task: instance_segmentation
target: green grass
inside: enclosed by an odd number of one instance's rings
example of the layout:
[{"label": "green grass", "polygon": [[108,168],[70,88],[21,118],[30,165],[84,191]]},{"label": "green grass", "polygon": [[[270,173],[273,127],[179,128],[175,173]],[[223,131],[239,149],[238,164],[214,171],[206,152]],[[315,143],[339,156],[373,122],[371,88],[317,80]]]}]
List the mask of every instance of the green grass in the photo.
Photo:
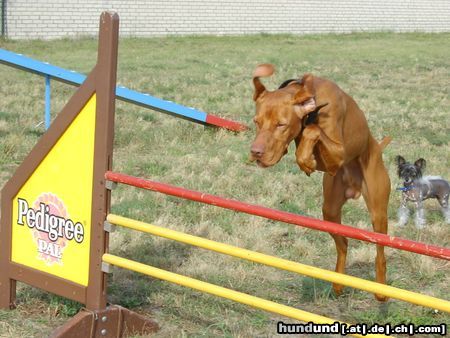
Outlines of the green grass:
[{"label": "green grass", "polygon": [[[450,69],[450,34],[398,34],[382,33],[313,36],[261,35],[234,37],[173,37],[149,39],[121,39],[119,49],[118,84],[251,125],[254,109],[251,73],[258,63],[271,62],[278,68],[275,76],[264,81],[272,90],[284,80],[310,72],[333,80],[354,97],[366,114],[372,132],[377,139],[389,134],[394,140],[385,150],[384,158],[393,183],[389,211],[390,234],[446,247],[450,245],[450,226],[445,224],[435,200],[426,202],[427,226],[419,232],[411,222],[403,228],[396,227],[396,214],[400,200],[394,157],[399,154],[411,161],[423,156],[428,164],[426,174],[450,177],[450,91],[449,87]],[[248,151],[254,136],[254,129],[240,134],[208,128],[129,104],[117,101],[114,170],[231,198],[319,218],[321,214],[321,173],[305,176],[295,164],[293,145],[278,166],[263,170],[248,161]],[[383,306],[368,293],[347,288],[342,297],[335,297],[329,283],[255,264],[127,230],[121,229],[111,236],[111,249],[113,253],[172,271],[333,318],[354,323],[402,323],[429,324],[450,323],[449,315],[394,300]],[[336,255],[333,241],[327,234],[165,196],[121,186],[113,192],[113,212],[173,229],[327,269],[334,269]],[[155,318],[162,326],[159,337],[199,336],[250,337],[276,335],[276,323],[282,317],[118,269],[110,279],[109,300]],[[0,184],[4,184],[43,133],[44,78],[0,65]],[[82,306],[20,284],[17,310],[0,312],[0,337],[43,337],[72,315]],[[450,266],[447,262],[387,248],[388,284],[448,299],[450,280]],[[93,39],[49,41],[0,41],[0,47],[87,74],[95,63],[97,42]],[[347,267],[351,275],[373,280],[375,247],[351,239]],[[364,203],[362,199],[348,203],[343,209],[344,223],[367,229],[372,229]],[[72,86],[52,82],[52,113],[54,117],[75,90]]]}]

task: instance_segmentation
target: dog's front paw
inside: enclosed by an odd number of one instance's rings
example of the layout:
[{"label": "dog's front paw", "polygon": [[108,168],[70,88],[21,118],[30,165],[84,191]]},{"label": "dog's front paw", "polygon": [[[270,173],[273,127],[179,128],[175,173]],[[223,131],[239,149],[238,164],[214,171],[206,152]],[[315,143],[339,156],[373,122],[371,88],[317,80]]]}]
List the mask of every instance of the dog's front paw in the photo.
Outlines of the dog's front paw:
[{"label": "dog's front paw", "polygon": [[317,163],[314,157],[314,155],[310,156],[312,157],[306,158],[302,158],[304,157],[298,158],[297,159],[297,163],[301,170],[305,172],[308,176],[312,174],[316,169]]},{"label": "dog's front paw", "polygon": [[387,302],[389,299],[389,297],[383,295],[375,294],[375,297],[378,301],[383,302]]},{"label": "dog's front paw", "polygon": [[417,209],[415,217],[415,224],[417,229],[423,229],[425,225],[426,221],[425,220],[425,216],[424,209],[422,208],[418,209]]},{"label": "dog's front paw", "polygon": [[425,225],[425,223],[426,223],[424,218],[420,217],[416,217],[415,220],[415,225],[417,229],[423,229]]},{"label": "dog's front paw", "polygon": [[403,220],[400,220],[399,218],[397,225],[400,227],[404,227],[406,225],[407,221]]},{"label": "dog's front paw", "polygon": [[416,228],[420,230],[424,228],[425,224],[425,221],[423,220],[416,220],[415,223]]},{"label": "dog's front paw", "polygon": [[448,206],[447,208],[443,208],[442,212],[445,219],[445,222],[448,224],[450,224],[450,209]]},{"label": "dog's front paw", "polygon": [[338,296],[342,295],[344,287],[344,286],[340,284],[332,283],[332,285],[335,295]]},{"label": "dog's front paw", "polygon": [[401,206],[398,211],[398,226],[402,227],[406,225],[408,221],[409,215],[409,210],[407,207],[403,206]]},{"label": "dog's front paw", "polygon": [[408,222],[408,217],[404,217],[400,216],[398,220],[398,226],[400,227],[404,227]]}]

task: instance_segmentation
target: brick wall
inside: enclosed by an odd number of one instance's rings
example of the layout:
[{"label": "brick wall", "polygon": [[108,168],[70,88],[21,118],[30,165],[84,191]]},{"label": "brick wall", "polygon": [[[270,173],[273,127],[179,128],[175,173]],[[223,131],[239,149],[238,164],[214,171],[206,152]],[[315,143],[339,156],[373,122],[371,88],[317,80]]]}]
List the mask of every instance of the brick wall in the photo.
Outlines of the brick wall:
[{"label": "brick wall", "polygon": [[41,38],[46,39],[97,34],[99,14],[104,10],[116,10],[121,17],[121,36],[147,36],[203,34],[223,35],[265,33],[284,33],[303,34],[333,32],[386,31],[405,32],[415,31],[432,32],[450,31],[450,0],[280,0],[96,0],[6,0],[6,35],[10,38]]}]

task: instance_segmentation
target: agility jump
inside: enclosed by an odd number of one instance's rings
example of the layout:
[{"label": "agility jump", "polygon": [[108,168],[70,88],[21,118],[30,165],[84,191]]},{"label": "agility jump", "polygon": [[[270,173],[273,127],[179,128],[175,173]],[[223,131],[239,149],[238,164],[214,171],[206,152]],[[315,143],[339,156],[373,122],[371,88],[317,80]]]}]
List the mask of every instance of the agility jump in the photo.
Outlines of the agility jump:
[{"label": "agility jump", "polygon": [[[173,273],[113,255],[108,250],[109,237],[115,226],[121,226],[285,270],[349,286],[450,313],[449,301],[294,262],[163,228],[110,213],[110,194],[116,182],[284,222],[315,229],[447,260],[450,260],[450,249],[375,233],[237,201],[152,181],[112,172],[116,75],[119,20],[117,14],[104,12],[100,19],[100,27],[98,61],[91,73],[3,188],[1,197],[0,244],[0,308],[15,307],[16,280],[82,303],[86,308],[65,325],[55,331],[52,337],[114,337],[129,333],[148,333],[159,329],[157,324],[124,308],[107,304],[107,275],[114,266],[134,271],[302,321],[333,324],[339,321]],[[78,177],[73,182],[67,177]]]}]

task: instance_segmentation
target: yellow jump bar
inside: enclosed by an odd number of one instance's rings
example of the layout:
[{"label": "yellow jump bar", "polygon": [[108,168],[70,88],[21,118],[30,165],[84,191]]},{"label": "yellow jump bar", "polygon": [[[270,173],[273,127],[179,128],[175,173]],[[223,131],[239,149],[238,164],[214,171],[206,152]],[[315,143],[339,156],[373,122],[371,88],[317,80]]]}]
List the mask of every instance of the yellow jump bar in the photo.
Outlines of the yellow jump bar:
[{"label": "yellow jump bar", "polygon": [[194,236],[180,232],[112,214],[108,214],[107,219],[110,223],[184,243],[236,257],[304,275],[348,286],[415,304],[424,306],[450,313],[450,302],[445,300],[436,298],[378,283],[355,277],[283,259],[210,240]]},{"label": "yellow jump bar", "polygon": [[[348,327],[351,325],[318,315],[263,299],[243,293],[181,275],[147,265],[107,253],[103,255],[103,262],[132,271],[187,287],[241,303],[256,308],[285,316],[291,318],[306,322],[312,322],[316,324],[333,324],[337,322]],[[369,335],[350,334],[356,337],[387,337],[384,335]]]}]

